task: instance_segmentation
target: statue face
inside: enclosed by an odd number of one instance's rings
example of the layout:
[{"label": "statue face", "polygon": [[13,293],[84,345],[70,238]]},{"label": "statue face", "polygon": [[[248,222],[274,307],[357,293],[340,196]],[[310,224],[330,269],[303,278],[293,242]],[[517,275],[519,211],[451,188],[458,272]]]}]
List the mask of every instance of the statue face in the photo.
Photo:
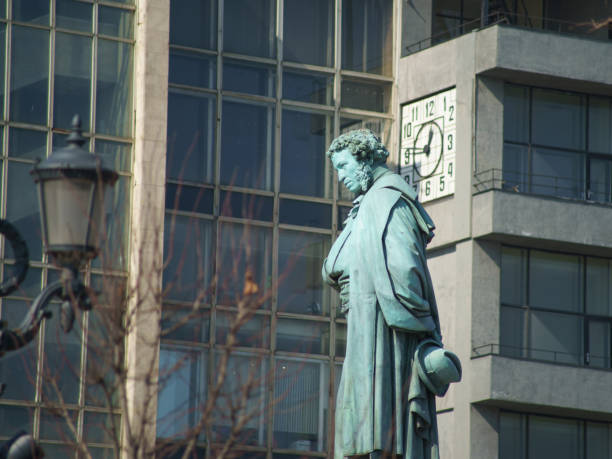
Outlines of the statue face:
[{"label": "statue face", "polygon": [[353,193],[359,193],[362,189],[362,187],[360,179],[361,165],[348,149],[345,149],[333,154],[331,158],[332,164],[338,172],[339,181],[343,183],[346,188]]}]

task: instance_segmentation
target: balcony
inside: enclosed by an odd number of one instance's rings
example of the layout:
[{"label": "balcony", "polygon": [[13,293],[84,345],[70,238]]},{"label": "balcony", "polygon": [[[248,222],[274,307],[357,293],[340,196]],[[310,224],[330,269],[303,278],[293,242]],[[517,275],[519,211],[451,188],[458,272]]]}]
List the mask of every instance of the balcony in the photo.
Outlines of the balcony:
[{"label": "balcony", "polygon": [[499,169],[489,169],[474,174],[473,195],[491,190],[500,190],[515,193],[521,193],[595,203],[607,205],[612,205],[612,183],[608,180],[586,180],[582,178],[565,177],[537,174],[527,174],[522,172],[506,171]]},{"label": "balcony", "polygon": [[[474,8],[467,4],[477,2],[467,2],[463,8],[455,11],[436,9],[433,13],[431,29],[431,34],[420,40],[407,44],[402,51],[402,57],[412,54],[471,32],[499,24],[525,29],[540,30],[567,35],[574,35],[604,41],[612,39],[612,24],[609,17],[612,13],[596,6],[592,8],[588,8],[589,1],[583,2],[583,7],[577,11],[571,11],[567,1],[556,2],[556,7],[551,10],[548,16],[541,16],[543,8],[539,8],[540,14],[536,13],[514,12],[504,8],[493,9],[489,8],[488,1],[483,0],[480,8]],[[591,16],[593,11],[597,11],[596,16]],[[410,27],[405,21],[404,27]]]}]

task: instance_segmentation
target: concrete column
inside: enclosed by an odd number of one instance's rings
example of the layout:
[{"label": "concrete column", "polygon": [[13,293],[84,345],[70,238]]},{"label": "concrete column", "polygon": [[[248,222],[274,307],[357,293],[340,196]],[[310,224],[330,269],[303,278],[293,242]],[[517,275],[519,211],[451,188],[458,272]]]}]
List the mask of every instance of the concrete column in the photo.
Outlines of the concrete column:
[{"label": "concrete column", "polygon": [[156,439],[157,379],[159,351],[163,254],[163,231],[164,225],[167,105],[170,1],[164,0],[139,0],[136,24],[135,69],[135,133],[132,200],[132,225],[130,235],[130,253],[127,352],[128,368],[126,390],[127,405],[123,414],[122,458],[152,457]]}]

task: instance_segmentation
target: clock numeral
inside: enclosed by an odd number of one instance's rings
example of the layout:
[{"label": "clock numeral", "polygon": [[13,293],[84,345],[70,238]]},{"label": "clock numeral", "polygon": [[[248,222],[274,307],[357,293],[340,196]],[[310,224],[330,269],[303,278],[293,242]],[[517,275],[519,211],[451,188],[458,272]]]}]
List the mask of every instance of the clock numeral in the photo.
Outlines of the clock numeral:
[{"label": "clock numeral", "polygon": [[404,179],[409,186],[410,184],[410,174],[406,174],[408,175],[404,176]]},{"label": "clock numeral", "polygon": [[452,177],[453,175],[453,162],[450,162],[448,165],[447,171],[448,175]]},{"label": "clock numeral", "polygon": [[440,185],[439,190],[440,192],[444,191],[445,186],[444,175],[441,175],[439,179],[439,183]]},{"label": "clock numeral", "polygon": [[448,142],[447,150],[449,151],[453,150],[454,147],[453,136],[452,134],[449,134],[447,138]]},{"label": "clock numeral", "polygon": [[449,121],[453,121],[454,119],[454,109],[455,109],[454,105],[450,105],[449,108]]},{"label": "clock numeral", "polygon": [[408,122],[404,127],[404,137],[406,137],[407,138],[412,136],[412,123]]},{"label": "clock numeral", "polygon": [[412,121],[417,120],[418,118],[418,106],[416,106],[412,108]]},{"label": "clock numeral", "polygon": [[426,103],[425,108],[426,116],[432,116],[434,113],[434,102],[433,100]]},{"label": "clock numeral", "polygon": [[418,185],[417,183],[413,183],[412,188],[413,186],[414,191],[418,193]]},{"label": "clock numeral", "polygon": [[425,195],[428,196],[430,195],[431,191],[431,185],[430,180],[427,180],[425,183]]}]

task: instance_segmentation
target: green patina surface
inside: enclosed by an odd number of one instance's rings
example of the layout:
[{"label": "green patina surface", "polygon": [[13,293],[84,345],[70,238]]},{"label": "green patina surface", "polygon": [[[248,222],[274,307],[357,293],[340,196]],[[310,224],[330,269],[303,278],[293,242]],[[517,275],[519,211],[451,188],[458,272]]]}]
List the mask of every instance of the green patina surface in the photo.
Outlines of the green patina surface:
[{"label": "green patina surface", "polygon": [[419,359],[415,359],[415,351],[424,340],[433,339],[435,343],[441,343],[441,334],[435,297],[426,262],[425,247],[433,235],[434,224],[416,198],[415,191],[385,165],[388,153],[377,137],[368,130],[358,130],[342,135],[333,141],[327,154],[337,171],[341,182],[357,196],[341,234],[332,247],[323,265],[323,279],[340,292],[341,308],[347,315],[347,348],[337,400],[335,427],[335,458],[356,455],[384,456],[394,453],[413,459],[438,458],[438,439],[435,412],[435,396],[418,375]]}]

